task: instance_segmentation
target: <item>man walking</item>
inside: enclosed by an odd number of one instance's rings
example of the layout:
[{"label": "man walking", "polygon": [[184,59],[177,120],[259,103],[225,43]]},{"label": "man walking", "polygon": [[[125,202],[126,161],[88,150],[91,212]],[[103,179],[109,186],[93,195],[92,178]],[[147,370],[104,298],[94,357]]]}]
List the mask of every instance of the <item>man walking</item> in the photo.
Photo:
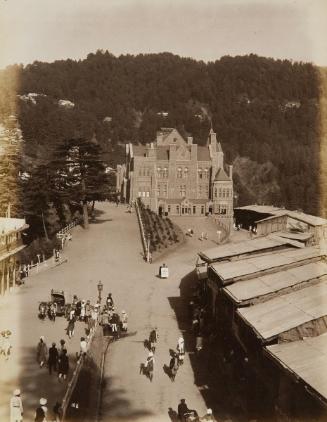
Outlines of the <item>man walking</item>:
[{"label": "man walking", "polygon": [[52,369],[56,370],[57,369],[58,357],[59,356],[58,351],[56,347],[56,343],[52,343],[52,345],[49,350],[48,367],[50,376],[52,373]]},{"label": "man walking", "polygon": [[13,395],[10,400],[10,422],[22,422],[23,420],[23,408],[22,401],[20,395],[21,393],[19,389],[15,389],[17,390],[14,390]]},{"label": "man walking", "polygon": [[37,346],[37,360],[40,366],[40,368],[43,367],[44,364],[47,360],[48,350],[47,346],[45,342],[45,337],[41,335],[40,340]]}]

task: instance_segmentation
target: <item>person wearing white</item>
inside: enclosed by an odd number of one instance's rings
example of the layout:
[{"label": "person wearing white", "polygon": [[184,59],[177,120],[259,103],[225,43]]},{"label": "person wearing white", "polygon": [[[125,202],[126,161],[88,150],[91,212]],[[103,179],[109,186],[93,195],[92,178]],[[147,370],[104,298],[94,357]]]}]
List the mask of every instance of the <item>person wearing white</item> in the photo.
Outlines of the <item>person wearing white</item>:
[{"label": "person wearing white", "polygon": [[23,420],[23,409],[22,400],[20,396],[21,393],[19,389],[15,389],[17,390],[14,390],[13,395],[10,400],[10,422],[22,422]]}]

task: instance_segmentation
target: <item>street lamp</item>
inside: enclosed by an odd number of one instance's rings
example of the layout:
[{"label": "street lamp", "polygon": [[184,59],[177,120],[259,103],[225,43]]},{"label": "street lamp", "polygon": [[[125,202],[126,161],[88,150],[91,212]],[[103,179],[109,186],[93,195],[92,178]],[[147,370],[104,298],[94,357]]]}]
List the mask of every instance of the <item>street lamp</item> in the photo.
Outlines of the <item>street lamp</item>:
[{"label": "street lamp", "polygon": [[98,283],[97,287],[98,291],[98,299],[100,303],[102,298],[101,295],[103,289],[103,285],[101,281],[101,279]]}]

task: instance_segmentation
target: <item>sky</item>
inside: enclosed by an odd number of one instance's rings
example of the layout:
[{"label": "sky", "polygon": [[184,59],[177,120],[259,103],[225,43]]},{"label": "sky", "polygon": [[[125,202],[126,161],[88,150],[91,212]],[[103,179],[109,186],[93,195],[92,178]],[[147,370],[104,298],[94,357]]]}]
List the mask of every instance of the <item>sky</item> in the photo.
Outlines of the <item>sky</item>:
[{"label": "sky", "polygon": [[154,53],[168,51],[184,57],[191,57],[198,60],[213,61],[225,55],[235,56],[253,53],[262,56],[299,61],[312,62],[318,65],[327,66],[327,0],[73,0],[0,0],[0,68],[16,63],[28,64],[36,60],[50,62],[60,59],[83,59],[91,52],[101,49],[109,51],[116,56],[123,54]]}]

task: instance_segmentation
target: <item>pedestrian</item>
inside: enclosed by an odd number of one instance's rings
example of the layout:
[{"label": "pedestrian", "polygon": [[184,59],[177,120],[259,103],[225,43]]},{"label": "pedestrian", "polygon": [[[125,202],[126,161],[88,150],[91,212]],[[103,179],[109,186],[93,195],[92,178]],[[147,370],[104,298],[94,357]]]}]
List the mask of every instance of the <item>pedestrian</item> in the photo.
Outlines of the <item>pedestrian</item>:
[{"label": "pedestrian", "polygon": [[58,358],[59,360],[62,355],[63,353],[63,350],[66,350],[67,351],[66,347],[66,343],[64,339],[61,339],[60,342],[60,348],[58,352]]},{"label": "pedestrian", "polygon": [[67,332],[69,338],[71,339],[73,337],[74,333],[75,323],[75,319],[73,318],[68,321]]},{"label": "pedestrian", "polygon": [[169,366],[170,370],[170,377],[172,381],[174,381],[178,370],[178,362],[177,355],[174,353],[173,353],[171,358]]},{"label": "pedestrian", "polygon": [[87,343],[84,337],[81,337],[80,342],[80,356],[86,356],[87,350]]},{"label": "pedestrian", "polygon": [[154,353],[156,348],[156,344],[158,340],[159,335],[158,337],[157,327],[155,327],[150,333],[149,338],[150,348],[153,353]]},{"label": "pedestrian", "polygon": [[86,301],[85,310],[85,322],[88,323],[88,321],[91,316],[91,307],[90,300],[88,300]]},{"label": "pedestrian", "polygon": [[153,377],[154,365],[155,361],[154,359],[154,355],[152,351],[150,351],[147,358],[146,363],[145,361],[144,367],[145,373],[152,383]]},{"label": "pedestrian", "polygon": [[67,354],[67,350],[65,349],[63,349],[62,354],[60,357],[58,367],[58,376],[59,380],[63,379],[65,380],[68,374],[69,368],[69,360]]},{"label": "pedestrian", "polygon": [[123,331],[127,331],[128,327],[128,316],[124,309],[122,312],[121,320],[122,324],[122,329]]},{"label": "pedestrian", "polygon": [[81,303],[80,319],[81,321],[85,321],[86,313],[86,304],[85,300],[82,300]]},{"label": "pedestrian", "polygon": [[177,350],[180,354],[184,354],[185,352],[184,343],[184,339],[181,335],[178,340],[177,346]]},{"label": "pedestrian", "polygon": [[213,415],[212,409],[208,408],[205,415],[202,417],[200,419],[201,422],[203,421],[212,422],[216,422],[216,420]]},{"label": "pedestrian", "polygon": [[41,398],[39,402],[40,406],[36,409],[36,412],[34,421],[37,422],[46,422],[47,409],[46,404],[47,406],[47,399],[43,398]]},{"label": "pedestrian", "polygon": [[62,419],[63,411],[61,403],[57,401],[53,408],[53,412],[55,416],[55,422],[60,422]]},{"label": "pedestrian", "polygon": [[23,420],[23,407],[22,402],[20,389],[15,389],[13,393],[13,395],[10,400],[10,422],[22,422]]},{"label": "pedestrian", "polygon": [[53,368],[56,372],[57,368],[58,361],[59,355],[58,350],[56,346],[56,343],[53,342],[51,347],[49,348],[49,352],[48,365],[49,373],[51,376]]},{"label": "pedestrian", "polygon": [[181,400],[178,406],[178,414],[180,421],[185,422],[188,414],[192,412],[191,411],[188,407],[186,403],[185,399],[181,399]]},{"label": "pedestrian", "polygon": [[114,306],[114,302],[112,297],[112,293],[109,293],[106,299],[106,304],[108,308],[109,309],[113,307]]},{"label": "pedestrian", "polygon": [[41,336],[39,342],[37,346],[37,360],[40,366],[40,369],[47,361],[48,350],[47,346],[45,342],[45,337],[43,336]]}]

